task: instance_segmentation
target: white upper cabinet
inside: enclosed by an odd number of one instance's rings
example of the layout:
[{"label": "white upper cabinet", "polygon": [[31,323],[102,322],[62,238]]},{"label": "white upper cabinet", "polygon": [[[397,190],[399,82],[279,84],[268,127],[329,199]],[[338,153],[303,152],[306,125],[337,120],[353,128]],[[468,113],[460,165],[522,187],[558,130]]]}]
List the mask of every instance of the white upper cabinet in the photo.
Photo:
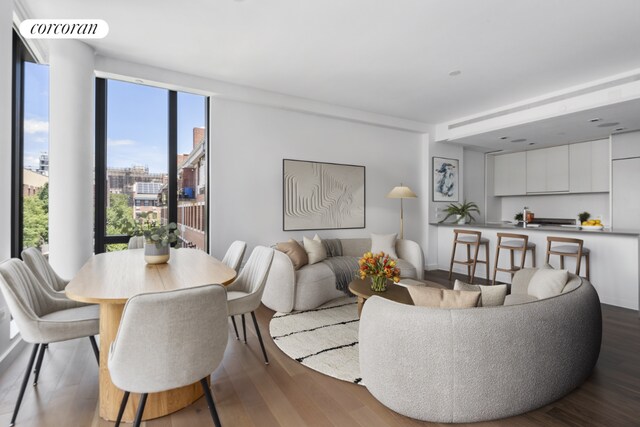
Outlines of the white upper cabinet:
[{"label": "white upper cabinet", "polygon": [[609,139],[600,140],[570,145],[569,150],[570,192],[575,193],[598,192],[609,192],[609,186],[610,167],[609,150]]},{"label": "white upper cabinet", "polygon": [[520,195],[526,194],[526,152],[521,152],[495,156],[494,171],[494,194],[497,196]]},{"label": "white upper cabinet", "polygon": [[569,149],[567,145],[549,148],[529,151],[527,153],[526,173],[527,177],[526,188],[528,193],[569,192]]},{"label": "white upper cabinet", "polygon": [[612,135],[612,160],[640,157],[640,132],[629,132],[625,133]]}]

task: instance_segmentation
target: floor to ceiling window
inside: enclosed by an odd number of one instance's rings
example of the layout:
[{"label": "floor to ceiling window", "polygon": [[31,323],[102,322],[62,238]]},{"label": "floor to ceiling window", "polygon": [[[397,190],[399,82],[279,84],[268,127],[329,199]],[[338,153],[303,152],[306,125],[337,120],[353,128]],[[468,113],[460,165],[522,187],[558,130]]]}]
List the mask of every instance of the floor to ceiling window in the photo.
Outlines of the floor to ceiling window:
[{"label": "floor to ceiling window", "polygon": [[14,102],[13,115],[14,119],[13,150],[13,207],[12,256],[19,256],[23,248],[36,247],[46,254],[48,250],[48,238],[49,134],[49,69],[47,65],[39,64],[35,61],[18,35],[14,33]]},{"label": "floor to ceiling window", "polygon": [[206,230],[207,166],[206,155],[208,147],[206,127],[207,97],[177,92],[160,88],[115,80],[97,79],[96,88],[96,253],[125,249],[132,231],[142,223],[166,224],[170,222],[178,222],[180,234],[179,245],[207,250]]}]

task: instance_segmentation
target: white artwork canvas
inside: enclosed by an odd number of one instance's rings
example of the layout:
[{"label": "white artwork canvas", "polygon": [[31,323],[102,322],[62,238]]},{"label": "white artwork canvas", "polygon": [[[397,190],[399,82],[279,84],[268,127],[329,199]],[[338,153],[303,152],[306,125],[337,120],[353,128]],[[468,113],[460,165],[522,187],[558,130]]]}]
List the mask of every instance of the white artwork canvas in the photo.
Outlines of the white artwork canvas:
[{"label": "white artwork canvas", "polygon": [[283,231],[299,230],[365,228],[365,167],[361,166],[283,159]]},{"label": "white artwork canvas", "polygon": [[442,158],[438,157],[433,157],[433,202],[457,202],[459,199],[458,191],[459,171],[459,161],[455,159]]}]

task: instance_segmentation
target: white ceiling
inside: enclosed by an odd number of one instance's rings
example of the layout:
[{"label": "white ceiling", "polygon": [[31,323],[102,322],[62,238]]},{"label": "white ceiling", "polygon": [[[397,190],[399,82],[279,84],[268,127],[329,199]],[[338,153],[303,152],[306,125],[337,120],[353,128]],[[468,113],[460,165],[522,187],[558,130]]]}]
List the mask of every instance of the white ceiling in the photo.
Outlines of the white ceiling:
[{"label": "white ceiling", "polygon": [[[520,125],[453,140],[453,142],[462,144],[481,151],[520,151],[550,146],[608,138],[609,134],[640,130],[640,99],[615,104],[541,120]],[[526,139],[526,141],[511,142],[520,139]]]},{"label": "white ceiling", "polygon": [[[494,0],[243,0],[135,0],[88,1],[84,0],[20,0],[34,18],[98,18],[106,20],[111,28],[107,38],[88,42],[102,55],[381,114],[431,123],[438,123],[640,67],[640,0],[526,0],[516,1]],[[463,71],[457,78],[448,76],[453,69]]]}]

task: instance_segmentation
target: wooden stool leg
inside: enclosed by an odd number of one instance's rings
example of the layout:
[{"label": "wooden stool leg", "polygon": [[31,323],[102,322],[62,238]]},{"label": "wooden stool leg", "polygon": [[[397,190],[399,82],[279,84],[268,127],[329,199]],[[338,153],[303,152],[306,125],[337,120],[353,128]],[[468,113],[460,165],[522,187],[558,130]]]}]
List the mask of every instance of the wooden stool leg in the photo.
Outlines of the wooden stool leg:
[{"label": "wooden stool leg", "polygon": [[466,245],[467,253],[467,268],[468,272],[467,272],[470,279],[472,282],[471,275],[471,263],[470,265],[471,258],[471,254],[470,249],[471,251],[471,245]]},{"label": "wooden stool leg", "polygon": [[496,283],[496,279],[498,264],[499,257],[500,251],[500,247],[501,246],[497,245],[496,250],[494,264],[494,270],[493,274],[492,283],[494,286]]},{"label": "wooden stool leg", "polygon": [[590,253],[586,253],[585,256],[586,268],[586,279],[590,281],[590,273],[589,269],[590,263]]},{"label": "wooden stool leg", "polygon": [[453,267],[454,263],[455,256],[457,243],[454,240],[451,258],[450,265],[450,267],[448,279],[451,280]]},{"label": "wooden stool leg", "polygon": [[480,243],[478,240],[475,244],[475,251],[473,261],[471,274],[470,281],[469,283],[472,284],[475,277],[475,273],[477,264],[478,255],[479,251]]},{"label": "wooden stool leg", "polygon": [[513,270],[514,268],[514,251],[513,249],[509,249],[510,259],[510,269]]},{"label": "wooden stool leg", "polygon": [[547,249],[546,253],[545,264],[549,264],[550,252],[551,247],[551,243],[549,240],[547,243]]},{"label": "wooden stool leg", "polygon": [[524,268],[525,264],[527,249],[525,246],[522,250],[521,256],[520,269],[520,270]]},{"label": "wooden stool leg", "polygon": [[560,255],[560,269],[564,269],[564,255]]},{"label": "wooden stool leg", "polygon": [[490,276],[490,272],[489,265],[490,261],[489,254],[490,249],[489,246],[489,242],[485,243],[485,255],[486,275],[486,280],[488,281]]},{"label": "wooden stool leg", "polygon": [[586,254],[580,254],[583,255],[582,256],[578,256],[576,258],[576,273],[574,273],[578,276],[580,276],[580,272],[581,262],[582,257],[583,256],[586,256]]},{"label": "wooden stool leg", "polygon": [[532,267],[535,268],[536,266],[536,248],[532,248],[531,250],[532,254]]}]

